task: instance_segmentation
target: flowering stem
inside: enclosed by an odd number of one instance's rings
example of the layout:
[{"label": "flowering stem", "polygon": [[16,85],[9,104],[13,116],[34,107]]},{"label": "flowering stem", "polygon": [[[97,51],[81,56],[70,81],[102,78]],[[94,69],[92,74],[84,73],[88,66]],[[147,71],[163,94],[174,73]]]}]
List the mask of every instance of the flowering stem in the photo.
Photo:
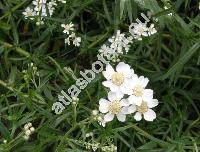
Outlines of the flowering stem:
[{"label": "flowering stem", "polygon": [[69,80],[67,76],[64,71],[60,66],[52,57],[48,56],[49,59],[53,62],[63,75],[66,81]]},{"label": "flowering stem", "polygon": [[77,114],[76,107],[78,105],[74,104],[76,105],[73,105],[73,109],[74,117],[74,126],[75,126],[77,122],[76,121]]},{"label": "flowering stem", "polygon": [[76,123],[73,127],[68,130],[61,140],[59,146],[58,147],[62,145],[65,140],[66,140],[68,135],[78,127],[84,124],[86,124],[90,122],[91,121],[87,122],[87,121],[91,119],[89,118],[87,118],[83,120],[78,123]]}]

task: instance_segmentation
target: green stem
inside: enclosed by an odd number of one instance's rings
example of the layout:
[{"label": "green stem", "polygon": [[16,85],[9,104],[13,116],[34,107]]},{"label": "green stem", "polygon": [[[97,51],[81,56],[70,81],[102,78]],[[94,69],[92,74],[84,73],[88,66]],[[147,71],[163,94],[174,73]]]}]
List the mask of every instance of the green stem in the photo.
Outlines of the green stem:
[{"label": "green stem", "polygon": [[27,57],[30,57],[30,54],[24,50],[19,47],[15,47],[15,46],[6,42],[4,42],[0,40],[0,44],[1,44],[5,47],[10,48],[14,48],[15,51],[20,54]]},{"label": "green stem", "polygon": [[14,92],[14,89],[8,85],[8,84],[1,80],[0,81],[0,85],[1,85],[9,90]]}]

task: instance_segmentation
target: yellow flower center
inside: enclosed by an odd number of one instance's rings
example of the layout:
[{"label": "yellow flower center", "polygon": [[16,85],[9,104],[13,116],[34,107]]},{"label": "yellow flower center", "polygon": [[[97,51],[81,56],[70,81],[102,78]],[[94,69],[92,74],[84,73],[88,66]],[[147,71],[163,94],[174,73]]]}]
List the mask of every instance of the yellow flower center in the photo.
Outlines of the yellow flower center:
[{"label": "yellow flower center", "polygon": [[112,101],[109,105],[109,112],[112,114],[118,114],[121,110],[121,105],[119,101],[115,100],[116,101]]},{"label": "yellow flower center", "polygon": [[148,111],[148,107],[146,102],[143,101],[141,105],[139,106],[137,106],[137,111],[143,114],[144,113]]},{"label": "yellow flower center", "polygon": [[27,14],[27,16],[33,16],[33,13],[30,11],[28,11]]},{"label": "yellow flower center", "polygon": [[133,94],[138,97],[141,96],[142,96],[143,92],[143,88],[139,85],[135,86],[135,88],[133,90]]},{"label": "yellow flower center", "polygon": [[115,72],[112,76],[112,81],[115,85],[120,86],[124,81],[124,75],[121,73]]}]

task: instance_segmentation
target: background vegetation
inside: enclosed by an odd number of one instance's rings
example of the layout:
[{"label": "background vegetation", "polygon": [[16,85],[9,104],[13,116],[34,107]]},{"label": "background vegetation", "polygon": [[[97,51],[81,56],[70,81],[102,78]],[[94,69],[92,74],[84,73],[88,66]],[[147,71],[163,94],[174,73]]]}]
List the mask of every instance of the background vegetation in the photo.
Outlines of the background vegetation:
[{"label": "background vegetation", "polygon": [[[174,152],[198,152],[200,148],[200,47],[200,24],[199,5],[197,0],[176,0],[169,2],[158,0],[144,0],[144,4],[140,4],[135,0],[67,0],[67,4],[59,6],[52,18],[47,18],[45,26],[36,26],[31,20],[25,20],[22,14],[23,10],[30,4],[30,1],[24,0],[4,0],[0,2],[0,139],[1,143],[0,147],[0,151],[28,152],[29,151],[38,152],[53,151],[64,152],[86,151],[83,145],[76,141],[85,140],[85,133],[93,131],[95,135],[96,141],[103,143],[113,141],[118,148],[119,152],[145,151]],[[79,70],[91,69],[91,63],[97,60],[96,56],[101,45],[119,29],[125,32],[128,32],[128,26],[142,13],[146,13],[151,10],[158,21],[155,25],[158,33],[151,37],[146,38],[141,41],[135,40],[128,54],[123,56],[122,60],[131,65],[138,74],[146,76],[150,79],[149,87],[155,91],[155,96],[160,102],[159,106],[156,108],[157,118],[154,122],[148,122],[142,121],[138,123],[134,121],[133,117],[129,117],[127,123],[121,123],[117,121],[108,124],[106,128],[99,126],[97,122],[92,122],[90,125],[82,123],[81,121],[91,116],[91,110],[97,109],[98,98],[106,96],[106,91],[101,84],[103,78],[101,74],[96,76],[95,80],[81,93],[79,102],[77,106],[77,116],[73,112],[73,106],[69,106],[61,115],[55,115],[51,109],[52,104],[57,101],[57,96],[63,88],[65,91],[69,86],[75,82],[69,71],[63,70],[64,67],[71,68],[77,77],[79,77]],[[59,24],[71,21],[76,24],[78,31],[78,35],[82,37],[82,43],[80,48],[64,45],[64,36]],[[28,141],[24,140],[22,136],[23,125],[31,121],[36,130]],[[32,61],[37,68],[39,75],[38,77],[30,65]],[[163,10],[164,6],[170,5],[169,10]],[[173,16],[166,15],[172,12]],[[26,74],[22,70],[27,70]],[[7,143],[2,142],[7,139]],[[74,122],[75,116],[77,123]]]}]

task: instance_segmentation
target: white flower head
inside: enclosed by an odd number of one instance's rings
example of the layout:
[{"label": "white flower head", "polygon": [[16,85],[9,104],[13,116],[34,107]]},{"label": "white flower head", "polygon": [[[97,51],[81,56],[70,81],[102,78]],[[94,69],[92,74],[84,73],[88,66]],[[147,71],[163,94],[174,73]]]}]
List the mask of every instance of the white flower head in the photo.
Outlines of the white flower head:
[{"label": "white flower head", "polygon": [[135,112],[135,110],[136,110],[134,106],[128,106],[130,105],[128,101],[124,99],[123,100],[121,95],[121,97],[116,95],[117,94],[113,92],[109,92],[108,95],[108,100],[101,98],[99,102],[99,111],[104,114],[105,114],[103,120],[106,122],[112,121],[113,120],[115,115],[116,115],[118,120],[122,122],[124,122],[126,118],[126,114],[129,114]]},{"label": "white flower head", "polygon": [[82,37],[75,37],[73,41],[73,44],[76,46],[80,46],[81,38]]},{"label": "white flower head", "polygon": [[99,54],[100,53],[103,55],[107,56],[108,53],[109,55],[111,48],[107,46],[104,44],[103,44],[99,50]]},{"label": "white flower head", "polygon": [[74,24],[71,23],[71,22],[68,24],[61,24],[61,27],[65,28],[64,29],[63,33],[65,33],[69,34],[71,32],[69,31],[74,31]]},{"label": "white flower head", "polygon": [[29,7],[27,7],[23,13],[23,14],[25,17],[25,19],[29,18],[29,19],[33,20],[35,15],[36,15],[36,12],[32,9]]},{"label": "white flower head", "polygon": [[128,84],[124,86],[127,88],[124,88],[124,92],[126,92],[126,94],[131,95],[128,98],[129,103],[132,104],[139,106],[142,104],[142,101],[147,101],[152,99],[153,97],[153,90],[149,89],[145,89],[145,88],[147,85],[149,81],[148,78],[144,78],[143,76],[138,77],[135,73],[130,80],[129,78],[128,82],[127,80]]},{"label": "white flower head", "polygon": [[98,123],[103,127],[107,126],[106,125],[106,122],[100,115],[98,118]]},{"label": "white flower head", "polygon": [[148,34],[149,36],[154,34],[158,32],[157,31],[154,27],[154,23],[153,25],[152,23],[148,29]]},{"label": "white flower head", "polygon": [[130,38],[126,38],[124,33],[121,33],[119,29],[116,34],[117,35],[115,35],[108,39],[110,40],[107,40],[111,43],[110,48],[111,48],[116,52],[120,54],[123,54],[123,49],[127,50],[125,51],[129,50],[130,45],[127,44],[132,43],[132,40]]},{"label": "white flower head", "polygon": [[156,107],[158,104],[158,100],[156,99],[151,99],[147,101],[142,101],[142,104],[140,106],[136,106],[136,111],[137,111],[134,116],[134,118],[136,121],[140,121],[142,119],[142,115],[146,121],[153,121],[156,117],[156,113],[150,108]]},{"label": "white flower head", "polygon": [[133,23],[129,26],[129,30],[132,35],[135,39],[142,40],[142,36],[148,36],[148,28],[146,24],[142,23]]},{"label": "white flower head", "polygon": [[131,78],[132,74],[134,73],[133,69],[131,69],[129,65],[124,63],[125,62],[120,62],[116,67],[116,72],[109,63],[108,65],[107,63],[106,70],[107,71],[103,71],[103,73],[104,77],[108,80],[102,83],[104,86],[109,88],[112,92],[116,92],[117,95],[121,95],[125,93],[126,92],[123,92],[126,87],[125,85],[127,85],[127,79]]},{"label": "white flower head", "polygon": [[108,44],[106,45],[104,44],[99,50],[100,55],[104,56],[108,59],[107,60],[115,62],[119,62],[119,56],[123,54],[128,52],[130,48],[130,44],[133,42],[133,38],[132,36],[128,37],[126,37],[125,33],[121,33],[119,29],[117,32],[117,33],[110,38],[108,40]]}]

